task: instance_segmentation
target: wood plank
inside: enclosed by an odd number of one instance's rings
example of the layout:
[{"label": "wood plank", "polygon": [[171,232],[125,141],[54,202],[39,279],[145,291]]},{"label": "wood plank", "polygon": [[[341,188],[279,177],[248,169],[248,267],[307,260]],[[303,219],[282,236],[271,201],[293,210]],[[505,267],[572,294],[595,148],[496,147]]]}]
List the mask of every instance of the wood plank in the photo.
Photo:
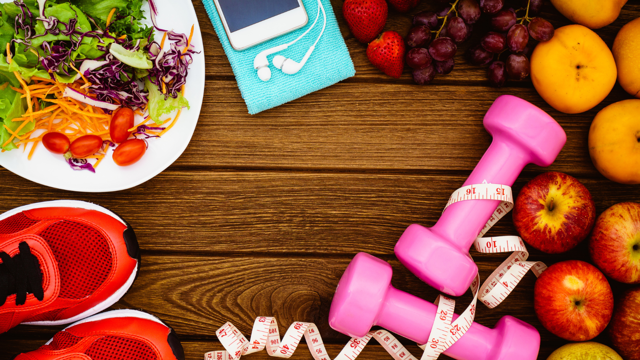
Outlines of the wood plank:
[{"label": "wood plank", "polygon": [[[333,8],[346,43],[354,62],[356,69],[356,77],[349,81],[370,81],[411,83],[410,71],[408,67],[399,81],[386,76],[369,63],[366,54],[366,45],[358,42],[351,34],[342,14],[342,0],[332,0]],[[206,72],[207,76],[226,77],[233,76],[231,68],[201,1],[193,1],[203,34],[204,44],[207,57],[207,68]],[[480,39],[488,30],[487,25],[482,23],[477,24],[472,38],[461,45],[456,57],[456,68],[451,74],[444,76],[437,76],[434,83],[439,84],[458,82],[466,83],[477,82],[486,83],[486,69],[469,64],[464,59],[463,55],[468,47],[479,43]],[[407,14],[401,14],[390,10],[388,21],[384,31],[393,30],[405,36],[411,26],[411,15],[424,10],[437,10],[441,6],[437,2],[423,1],[416,9]],[[612,24],[596,31],[611,47],[616,34],[623,25],[640,16],[640,2],[632,1],[625,6],[619,18]],[[571,22],[560,14],[550,2],[546,2],[541,16],[550,21],[557,27],[567,25]],[[519,83],[531,87],[530,79]]]},{"label": "wood plank", "polygon": [[[282,334],[293,321],[316,322],[325,343],[345,345],[349,338],[331,329],[327,322],[332,297],[339,279],[351,259],[326,257],[321,258],[263,257],[169,256],[145,256],[139,277],[131,290],[114,308],[143,309],[161,318],[185,340],[213,340],[217,329],[229,320],[245,334],[249,334],[255,317],[269,315],[277,318]],[[503,316],[512,315],[535,326],[540,331],[542,338],[543,354],[547,355],[564,342],[550,333],[542,327],[533,312],[533,289],[535,277],[529,274],[504,303],[491,311],[480,304],[476,320],[480,324],[491,327]],[[417,279],[396,260],[391,260],[394,270],[393,285],[431,302],[436,298],[437,292]],[[16,339],[50,338],[58,329],[20,326],[0,336],[0,348]],[[482,275],[485,279],[498,263],[493,261],[487,261],[481,256],[475,256]],[[459,299],[458,313],[462,311],[471,298],[469,293]],[[215,350],[218,346],[208,346],[207,350]]]},{"label": "wood plank", "polygon": [[[491,137],[482,125],[484,115],[496,98],[504,94],[503,90],[479,86],[434,86],[427,89],[399,84],[380,84],[372,86],[350,83],[341,83],[270,111],[253,116],[248,115],[234,83],[226,81],[207,81],[203,110],[193,138],[187,150],[176,163],[181,166],[322,169],[428,169],[471,170],[489,146]],[[609,97],[593,110],[580,115],[567,115],[554,110],[541,99],[534,89],[514,88],[509,93],[527,100],[544,109],[561,124],[567,133],[568,141],[558,159],[551,169],[582,174],[596,175],[588,153],[587,140],[591,121],[600,109],[614,102],[628,98],[628,94],[617,86]]]},{"label": "wood plank", "polygon": [[[205,353],[209,351],[218,350],[222,349],[221,345],[217,342],[191,341],[184,341],[183,344],[186,360],[202,360]],[[3,346],[3,353],[0,353],[0,360],[10,360],[20,353],[34,350],[41,346],[43,342],[36,340],[21,340],[8,343],[5,349]],[[360,356],[359,359],[384,360],[392,360],[392,358],[383,348],[372,341],[364,350]],[[301,344],[290,359],[295,360],[309,360],[313,359],[306,344]],[[242,358],[253,360],[272,360],[275,358],[267,356],[266,352],[260,352]],[[326,346],[327,351],[332,358],[336,356],[342,349],[342,345],[332,344]],[[421,350],[415,345],[408,345],[407,348],[415,356],[421,355]],[[449,357],[441,356],[443,360],[449,359]]]},{"label": "wood plank", "polygon": [[[32,183],[4,170],[0,170],[0,213],[27,203],[64,198],[70,198],[95,202],[116,211],[134,226],[143,250],[154,251],[218,254],[225,253],[352,254],[363,251],[375,254],[391,255],[396,241],[410,223],[419,223],[430,227],[437,221],[450,194],[465,181],[467,174],[391,174],[256,172],[222,172],[188,171],[167,171],[138,188],[124,191],[115,196],[111,194],[78,194],[54,190]],[[622,185],[600,179],[579,178],[592,193],[599,213],[615,203],[626,201],[640,201],[640,194],[635,187]],[[498,223],[492,232],[496,234],[516,234],[510,215]],[[514,194],[538,172],[528,171],[514,186]]]}]

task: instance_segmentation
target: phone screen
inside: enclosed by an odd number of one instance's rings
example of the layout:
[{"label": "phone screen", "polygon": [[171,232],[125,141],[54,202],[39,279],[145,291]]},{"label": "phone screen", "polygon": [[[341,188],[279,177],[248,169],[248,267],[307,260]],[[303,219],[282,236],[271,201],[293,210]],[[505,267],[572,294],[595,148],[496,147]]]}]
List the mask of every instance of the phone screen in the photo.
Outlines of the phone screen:
[{"label": "phone screen", "polygon": [[298,0],[218,0],[220,6],[226,20],[230,32],[234,32],[276,16],[286,12],[300,7]]}]

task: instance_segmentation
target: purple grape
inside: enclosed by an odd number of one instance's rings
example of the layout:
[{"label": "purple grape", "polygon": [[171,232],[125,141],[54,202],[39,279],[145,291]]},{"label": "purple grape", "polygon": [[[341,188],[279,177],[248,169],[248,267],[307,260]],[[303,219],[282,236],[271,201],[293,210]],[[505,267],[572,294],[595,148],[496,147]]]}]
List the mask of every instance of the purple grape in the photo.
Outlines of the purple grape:
[{"label": "purple grape", "polygon": [[504,6],[504,0],[480,0],[480,6],[483,12],[490,14],[495,14],[501,10]]},{"label": "purple grape", "polygon": [[429,52],[426,48],[413,48],[408,51],[405,59],[408,66],[414,69],[421,69],[425,67],[430,66],[432,62],[432,59]]},{"label": "purple grape", "polygon": [[554,28],[552,24],[546,20],[542,18],[537,17],[532,19],[528,26],[528,31],[532,38],[538,41],[545,42],[549,40],[553,37],[555,32]]},{"label": "purple grape", "polygon": [[479,66],[484,66],[490,63],[494,59],[494,54],[485,50],[480,44],[475,46],[468,49],[466,53],[466,57],[469,62],[474,65]]},{"label": "purple grape", "polygon": [[451,6],[449,5],[436,13],[438,17],[443,17],[449,14],[450,10],[451,10]]},{"label": "purple grape", "polygon": [[505,41],[506,43],[505,37],[501,34],[494,32],[488,32],[481,40],[481,44],[484,49],[490,52],[495,53],[499,53],[505,49]]},{"label": "purple grape", "polygon": [[487,73],[487,77],[489,81],[492,85],[497,87],[501,87],[505,84],[507,79],[507,75],[505,69],[505,63],[501,61],[494,61],[488,68]]},{"label": "purple grape", "polygon": [[448,27],[446,26],[444,26],[441,31],[439,35],[439,37],[450,37],[448,33]]},{"label": "purple grape", "polygon": [[419,85],[424,85],[428,84],[434,79],[436,72],[433,66],[431,65],[422,69],[416,70],[413,71],[412,74],[414,82]]},{"label": "purple grape", "polygon": [[449,37],[457,43],[460,43],[467,39],[469,32],[467,28],[465,21],[460,17],[455,16],[448,19],[447,24],[447,33]]},{"label": "purple grape", "polygon": [[439,37],[432,42],[429,46],[429,52],[433,59],[437,61],[444,61],[450,59],[454,57],[457,51],[457,47],[455,43],[451,38],[445,37]]},{"label": "purple grape", "polygon": [[529,7],[529,13],[528,11],[529,16],[538,14],[541,10],[543,5],[543,0],[522,0],[522,7],[526,10],[528,5]]},{"label": "purple grape", "polygon": [[519,54],[512,54],[508,56],[506,63],[506,67],[507,73],[511,79],[516,80],[522,80],[526,78],[530,73],[530,64],[529,60],[526,56]]},{"label": "purple grape", "polygon": [[428,26],[433,29],[437,28],[438,26],[438,21],[437,14],[433,12],[429,11],[424,11],[417,14],[413,17],[413,25],[424,25]]},{"label": "purple grape", "polygon": [[420,47],[424,47],[428,45],[431,40],[432,34],[431,36],[431,31],[429,27],[425,25],[418,25],[420,26],[415,26],[410,29],[408,34],[406,37],[406,41],[407,45],[411,48]]},{"label": "purple grape", "polygon": [[514,53],[520,53],[524,51],[528,43],[529,39],[529,34],[526,26],[519,24],[515,24],[509,31],[507,35],[507,46],[510,51]]},{"label": "purple grape", "polygon": [[493,30],[500,32],[504,32],[509,30],[512,26],[516,24],[517,18],[515,11],[512,9],[507,10],[503,9],[491,18],[491,26]]},{"label": "purple grape", "polygon": [[467,24],[473,24],[477,22],[481,15],[481,10],[479,5],[476,0],[460,0],[457,7],[458,12],[460,17],[464,19]]},{"label": "purple grape", "polygon": [[434,67],[437,73],[442,74],[448,74],[453,70],[455,63],[454,59],[453,58],[443,62],[439,61],[435,61],[434,63]]}]

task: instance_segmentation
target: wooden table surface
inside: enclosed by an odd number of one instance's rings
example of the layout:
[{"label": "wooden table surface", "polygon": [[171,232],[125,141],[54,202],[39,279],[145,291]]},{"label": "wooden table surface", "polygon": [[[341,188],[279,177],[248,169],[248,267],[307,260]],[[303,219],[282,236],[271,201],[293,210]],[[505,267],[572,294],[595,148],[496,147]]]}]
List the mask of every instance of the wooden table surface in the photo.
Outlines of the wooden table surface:
[{"label": "wooden table surface", "polygon": [[[449,76],[438,76],[430,86],[414,86],[408,70],[399,81],[385,76],[367,62],[365,47],[352,37],[341,15],[342,0],[332,2],[356,67],[356,77],[257,116],[248,115],[231,70],[201,1],[193,3],[203,31],[206,57],[206,89],[201,116],[191,144],[179,160],[159,176],[133,189],[111,194],[85,194],[61,191],[38,185],[0,168],[0,212],[33,202],[65,198],[92,201],[116,211],[133,225],[142,248],[142,272],[130,291],[114,308],[140,308],[162,318],[180,334],[188,359],[201,359],[206,351],[221,349],[214,332],[228,320],[248,336],[255,316],[276,316],[283,333],[294,320],[318,324],[330,355],[334,358],[349,338],[329,328],[327,319],[334,290],[345,268],[356,253],[364,251],[389,261],[394,267],[393,285],[432,302],[438,294],[398,263],[392,248],[406,227],[415,222],[431,227],[437,220],[451,192],[461,186],[492,140],[481,124],[485,112],[500,94],[520,96],[549,112],[564,127],[569,140],[555,163],[547,169],[528,165],[514,187],[515,194],[529,180],[546,170],[563,171],[580,179],[594,196],[598,213],[620,201],[640,201],[640,188],[608,182],[593,166],[586,147],[589,126],[596,113],[606,105],[631,97],[617,85],[607,99],[595,109],[577,116],[556,112],[539,97],[529,80],[496,89],[488,86],[484,69],[466,64],[459,50],[456,68]],[[480,305],[476,321],[491,328],[503,315],[513,315],[535,326],[542,335],[541,360],[565,342],[543,328],[533,312],[534,276],[530,273],[504,303],[492,311]],[[17,354],[38,348],[61,328],[20,326],[0,336],[0,360],[11,359]],[[640,0],[630,0],[616,23],[597,31],[610,46],[621,26],[640,16]],[[567,254],[553,256],[532,250],[531,259],[551,263],[568,259],[589,259],[585,243]],[[473,254],[484,280],[506,256]],[[387,26],[405,35],[410,26],[410,16],[391,12]],[[373,340],[361,356],[365,359],[392,359]],[[502,235],[516,234],[510,215],[497,224],[489,234]],[[558,26],[570,23],[547,2],[542,15]],[[294,359],[312,359],[304,345],[297,350]],[[458,313],[470,301],[469,293],[459,300]],[[423,0],[418,10],[434,7],[435,0]],[[415,357],[422,355],[417,346],[404,340]],[[265,352],[250,356],[254,359],[267,359]],[[612,282],[616,295],[625,287]],[[609,342],[605,334],[595,340]]]}]

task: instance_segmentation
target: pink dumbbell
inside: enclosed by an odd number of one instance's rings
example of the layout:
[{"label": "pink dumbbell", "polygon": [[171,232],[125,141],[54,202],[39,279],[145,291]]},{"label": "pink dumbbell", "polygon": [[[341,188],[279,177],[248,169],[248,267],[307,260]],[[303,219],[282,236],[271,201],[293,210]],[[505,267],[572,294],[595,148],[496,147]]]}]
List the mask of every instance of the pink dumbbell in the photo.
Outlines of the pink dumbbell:
[{"label": "pink dumbbell", "polygon": [[[426,228],[416,224],[409,226],[395,246],[395,253],[398,258],[408,269],[425,282],[438,290],[453,296],[459,296],[465,293],[478,272],[477,266],[468,254],[471,246],[500,203],[496,200],[473,200],[457,202],[448,207],[433,228]],[[534,105],[517,97],[505,95],[498,98],[484,117],[484,126],[493,137],[493,142],[463,186],[485,183],[511,186],[527,164],[532,163],[542,166],[549,166],[555,159],[566,142],[566,135],[561,126],[550,116]]]},{"label": "pink dumbbell", "polygon": [[[399,290],[391,286],[392,269],[389,264],[366,253],[358,253],[347,268],[340,281],[331,305],[329,323],[332,328],[351,337],[364,337],[374,324],[380,326],[420,344],[426,344],[436,315],[437,306],[431,303]],[[453,358],[461,360],[533,360],[537,358],[540,345],[540,335],[534,327],[511,316],[506,316],[498,321],[496,327],[492,329],[473,323],[467,332],[443,353]]]}]

